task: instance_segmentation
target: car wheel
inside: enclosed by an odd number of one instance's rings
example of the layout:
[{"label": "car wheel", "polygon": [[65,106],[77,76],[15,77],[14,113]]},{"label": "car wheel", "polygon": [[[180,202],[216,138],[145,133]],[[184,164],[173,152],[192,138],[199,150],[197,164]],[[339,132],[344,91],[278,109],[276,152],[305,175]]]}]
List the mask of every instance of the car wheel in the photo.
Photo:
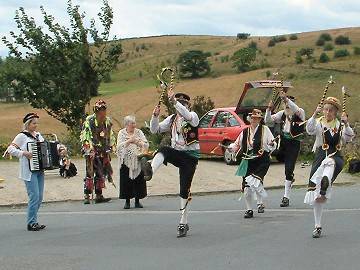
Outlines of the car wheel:
[{"label": "car wheel", "polygon": [[[232,165],[236,164],[236,160],[235,153],[232,153],[234,152],[227,150],[229,149],[225,149],[223,158],[224,158],[225,163],[228,165]],[[230,143],[225,143],[226,146],[230,145]]]}]

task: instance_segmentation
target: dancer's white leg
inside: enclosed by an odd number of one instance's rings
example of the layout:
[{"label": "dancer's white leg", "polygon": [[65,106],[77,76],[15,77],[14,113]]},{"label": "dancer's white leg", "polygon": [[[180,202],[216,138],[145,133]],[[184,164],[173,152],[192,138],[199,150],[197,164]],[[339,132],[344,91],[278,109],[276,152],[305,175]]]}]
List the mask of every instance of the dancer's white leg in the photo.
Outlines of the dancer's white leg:
[{"label": "dancer's white leg", "polygon": [[285,180],[285,185],[284,183],[285,188],[284,197],[288,198],[289,200],[290,198],[290,194],[292,182],[293,181]]},{"label": "dancer's white leg", "polygon": [[252,204],[253,196],[253,192],[249,187],[245,187],[244,192],[245,201],[246,205],[246,210],[252,210]]},{"label": "dancer's white leg", "polygon": [[324,203],[322,203],[314,202],[314,211],[315,225],[316,229],[317,227],[321,227],[321,222],[322,214],[324,206]]},{"label": "dancer's white leg", "polygon": [[153,175],[161,166],[162,164],[163,166],[164,159],[164,155],[161,153],[157,153],[152,160],[151,167],[152,167]]},{"label": "dancer's white leg", "polygon": [[[181,211],[181,215],[180,224],[187,224],[188,222],[189,205],[189,202],[187,206],[186,205],[186,204],[187,200],[187,199],[180,198],[180,206],[182,210]],[[186,208],[184,207],[186,206]]]}]

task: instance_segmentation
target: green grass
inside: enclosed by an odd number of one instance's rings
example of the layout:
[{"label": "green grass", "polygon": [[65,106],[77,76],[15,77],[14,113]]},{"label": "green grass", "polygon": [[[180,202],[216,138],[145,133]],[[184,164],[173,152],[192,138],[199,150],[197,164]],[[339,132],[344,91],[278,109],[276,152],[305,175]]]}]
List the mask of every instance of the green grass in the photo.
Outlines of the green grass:
[{"label": "green grass", "polygon": [[100,95],[112,95],[122,93],[139,90],[150,87],[154,86],[155,88],[155,83],[153,79],[151,78],[145,78],[136,80],[135,79],[127,81],[124,80],[120,81],[115,81],[101,84],[99,91]]}]

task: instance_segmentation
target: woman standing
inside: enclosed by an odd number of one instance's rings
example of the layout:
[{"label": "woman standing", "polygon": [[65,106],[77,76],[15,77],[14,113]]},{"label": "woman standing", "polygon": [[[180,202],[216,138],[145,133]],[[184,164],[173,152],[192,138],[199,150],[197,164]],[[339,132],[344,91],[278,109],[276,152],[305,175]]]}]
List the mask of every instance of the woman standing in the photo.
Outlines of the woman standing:
[{"label": "woman standing", "polygon": [[27,144],[30,142],[40,142],[44,140],[40,133],[36,131],[39,117],[36,113],[27,113],[23,119],[23,131],[16,136],[8,148],[6,152],[12,156],[19,158],[20,166],[20,171],[19,178],[24,181],[28,196],[27,223],[27,231],[38,231],[43,229],[47,226],[38,224],[37,217],[38,211],[42,203],[44,187],[44,172],[42,171],[31,172],[29,166],[29,160],[32,159],[32,154],[27,151]]},{"label": "woman standing", "polygon": [[[353,129],[349,126],[347,114],[344,112],[341,117],[341,123],[337,118],[338,111],[341,107],[339,100],[333,97],[328,97],[324,102],[324,106],[318,105],[312,117],[307,121],[306,130],[308,134],[316,136],[313,150],[315,153],[315,159],[313,162],[309,181],[308,190],[304,199],[304,203],[311,205],[314,209],[315,227],[313,234],[313,238],[320,238],[322,230],[321,220],[324,204],[330,197],[332,185],[338,175],[341,171],[344,165],[344,160],[340,152],[343,143],[351,141],[354,135]],[[322,110],[323,116],[319,118],[315,118]]]},{"label": "woman standing", "polygon": [[147,196],[147,189],[143,174],[141,171],[141,166],[137,156],[143,152],[143,151],[148,149],[149,144],[142,131],[136,128],[136,120],[134,116],[126,116],[124,119],[124,124],[125,128],[119,131],[117,141],[117,153],[119,162],[120,174],[120,194],[119,198],[126,200],[124,207],[124,209],[130,209],[130,199],[135,198],[135,208],[143,208],[143,207],[139,200]]}]

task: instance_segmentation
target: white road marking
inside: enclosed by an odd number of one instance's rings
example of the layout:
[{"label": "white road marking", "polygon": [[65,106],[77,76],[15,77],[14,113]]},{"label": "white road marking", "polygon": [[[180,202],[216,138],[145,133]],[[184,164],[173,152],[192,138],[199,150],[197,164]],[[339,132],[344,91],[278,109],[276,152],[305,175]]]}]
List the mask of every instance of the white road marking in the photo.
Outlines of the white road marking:
[{"label": "white road marking", "polygon": [[[137,210],[133,211],[113,210],[114,211],[108,210],[95,210],[93,211],[65,211],[39,212],[40,215],[120,215],[129,214],[133,215],[140,214],[178,214],[181,210]],[[193,214],[210,214],[233,213],[241,213],[245,211],[242,209],[236,209],[232,210],[189,210]],[[265,212],[291,212],[298,213],[311,212],[314,210],[310,209],[266,209]],[[326,212],[356,212],[360,211],[360,208],[345,208],[343,209],[329,209],[323,210]],[[26,212],[16,211],[11,212],[0,212],[0,216],[5,216],[26,215]]]}]

